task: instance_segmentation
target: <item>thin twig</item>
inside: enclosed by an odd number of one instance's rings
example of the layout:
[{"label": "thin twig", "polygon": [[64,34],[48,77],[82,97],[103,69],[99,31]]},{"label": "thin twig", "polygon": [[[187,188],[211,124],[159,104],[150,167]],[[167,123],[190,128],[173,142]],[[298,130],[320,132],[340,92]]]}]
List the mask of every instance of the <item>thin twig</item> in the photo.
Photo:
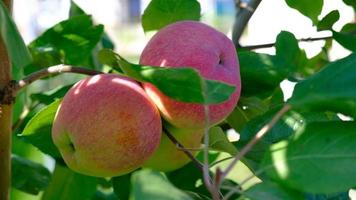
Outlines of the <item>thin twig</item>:
[{"label": "thin twig", "polygon": [[[251,50],[255,49],[268,48],[275,46],[276,43],[267,43],[265,44],[251,45],[243,46],[239,47],[242,49],[246,49]],[[310,42],[324,40],[330,39],[333,37],[331,36],[326,36],[324,37],[307,38],[302,38],[297,40],[297,41],[302,42]]]},{"label": "thin twig", "polygon": [[236,164],[246,153],[250,151],[255,144],[272,128],[275,124],[291,107],[289,104],[285,104],[279,112],[273,117],[271,121],[260,129],[252,140],[247,144],[243,147],[239,154],[236,155],[234,159],[222,173],[221,176],[221,181],[216,185],[220,185],[222,181],[228,174],[233,168]]},{"label": "thin twig", "polygon": [[102,72],[85,68],[81,67],[76,67],[68,65],[60,64],[61,65],[57,65],[46,68],[33,73],[29,75],[23,79],[19,81],[18,82],[15,88],[15,92],[25,87],[35,81],[42,78],[52,75],[63,73],[75,73],[89,75],[94,75],[104,73]]},{"label": "thin twig", "polygon": [[239,47],[239,40],[248,22],[262,0],[250,0],[248,3],[237,0],[235,5],[236,9],[236,13],[232,34],[232,39],[236,47]]},{"label": "thin twig", "polygon": [[180,143],[165,127],[163,127],[163,130],[164,132],[171,141],[181,150],[191,159],[197,168],[201,171],[203,171],[203,164],[195,158],[195,156]]}]

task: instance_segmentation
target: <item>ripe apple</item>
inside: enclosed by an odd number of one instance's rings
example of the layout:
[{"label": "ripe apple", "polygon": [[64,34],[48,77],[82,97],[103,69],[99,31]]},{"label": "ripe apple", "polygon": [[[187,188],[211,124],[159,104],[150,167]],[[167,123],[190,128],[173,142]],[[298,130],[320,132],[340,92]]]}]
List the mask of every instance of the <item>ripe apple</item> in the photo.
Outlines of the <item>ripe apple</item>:
[{"label": "ripe apple", "polygon": [[141,166],[150,156],[159,145],[162,130],[159,112],[152,101],[148,97],[142,88],[134,81],[128,78],[122,76],[111,74],[103,74],[87,78],[76,83],[68,92],[65,96],[56,114],[52,129],[52,136],[54,143],[58,148],[64,160],[68,167],[77,172],[88,175],[102,177],[118,176],[129,172]]},{"label": "ripe apple", "polygon": [[[144,163],[143,167],[145,167],[165,172],[172,171],[182,167],[192,160],[170,140],[164,132],[162,135],[160,144],[158,148],[150,158]],[[167,130],[187,149],[199,149],[201,145],[201,141],[204,134],[204,129],[184,129],[178,128],[168,125],[166,125]],[[195,156],[200,151],[194,150],[190,152]]]},{"label": "ripe apple", "polygon": [[[201,75],[206,79],[217,80],[237,87],[230,99],[222,103],[209,106],[209,118],[210,126],[218,123],[230,114],[235,106],[240,96],[241,84],[239,72],[239,65],[235,48],[231,40],[222,33],[200,22],[188,21],[182,21],[167,26],[154,35],[142,52],[140,59],[140,64],[144,65],[178,67],[192,67],[198,70]],[[205,117],[203,104],[185,103],[174,100],[161,93],[155,86],[145,83],[144,88],[148,95],[156,104],[165,120],[178,127],[183,128],[192,128],[199,129],[205,126]]]}]

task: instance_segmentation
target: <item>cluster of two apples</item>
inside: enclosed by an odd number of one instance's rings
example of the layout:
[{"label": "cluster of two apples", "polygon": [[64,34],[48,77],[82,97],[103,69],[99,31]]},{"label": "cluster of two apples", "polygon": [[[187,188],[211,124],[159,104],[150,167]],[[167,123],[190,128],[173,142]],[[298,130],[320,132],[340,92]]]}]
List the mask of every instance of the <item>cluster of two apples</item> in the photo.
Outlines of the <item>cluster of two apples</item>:
[{"label": "cluster of two apples", "polygon": [[[169,123],[166,127],[176,139],[188,148],[199,148],[204,131],[205,121],[204,105],[199,104],[185,103],[174,100],[166,96],[151,84],[143,83],[142,85],[129,78],[113,74],[103,74],[87,78],[74,85],[65,96],[57,112],[52,129],[52,138],[67,165],[73,170],[86,175],[105,177],[118,176],[132,171],[140,167],[146,167],[164,171],[175,170],[189,162],[189,158],[172,143],[162,131],[162,125],[161,116]],[[210,126],[223,120],[232,111],[238,100],[240,93],[240,81],[238,60],[234,45],[225,35],[208,26],[198,22],[182,21],[168,26],[161,30],[149,41],[140,58],[140,64],[156,66],[168,66],[175,67],[190,66],[196,68],[204,78],[221,81],[235,86],[237,88],[228,101],[214,105],[209,105],[209,118]]]}]

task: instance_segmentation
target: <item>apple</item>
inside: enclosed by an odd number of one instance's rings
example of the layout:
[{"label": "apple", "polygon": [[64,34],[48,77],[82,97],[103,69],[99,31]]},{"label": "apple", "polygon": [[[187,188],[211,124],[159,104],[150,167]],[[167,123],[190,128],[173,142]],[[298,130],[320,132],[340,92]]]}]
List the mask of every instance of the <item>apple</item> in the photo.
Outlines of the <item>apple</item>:
[{"label": "apple", "polygon": [[[149,168],[160,171],[167,172],[175,170],[182,167],[192,160],[180,149],[171,141],[164,132],[162,135],[160,144],[158,148],[150,158],[144,163],[143,167]],[[193,155],[197,155],[201,146],[201,141],[204,134],[204,129],[185,129],[177,128],[167,124],[165,127],[184,147],[188,149],[192,149],[191,152]]]},{"label": "apple", "polygon": [[159,112],[154,104],[148,97],[140,85],[131,79],[122,76],[111,74],[101,74],[81,80],[72,87],[64,97],[54,119],[52,130],[52,136],[54,143],[58,148],[66,164],[73,170],[79,173],[92,176],[103,177],[119,176],[132,171],[140,167],[153,153],[159,145],[162,129],[161,120]]},{"label": "apple", "polygon": [[[230,114],[236,105],[240,95],[241,85],[238,59],[235,47],[231,40],[222,33],[202,23],[193,21],[182,21],[167,26],[162,29],[152,37],[142,52],[140,59],[140,64],[144,65],[176,67],[192,67],[199,71],[200,75],[207,79],[216,80],[235,86],[236,88],[229,100],[219,104],[209,105],[209,126],[217,124]],[[188,128],[201,129],[206,125],[205,121],[204,107],[202,104],[186,103],[171,99],[158,90],[155,86],[145,83],[143,86],[149,97],[152,99],[159,109],[163,118],[175,126],[182,128]]]}]

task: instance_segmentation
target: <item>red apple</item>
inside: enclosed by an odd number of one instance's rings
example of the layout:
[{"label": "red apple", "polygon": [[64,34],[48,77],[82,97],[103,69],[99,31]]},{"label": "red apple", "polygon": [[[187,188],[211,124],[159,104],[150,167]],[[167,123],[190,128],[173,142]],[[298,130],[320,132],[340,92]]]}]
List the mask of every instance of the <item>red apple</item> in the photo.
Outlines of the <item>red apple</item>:
[{"label": "red apple", "polygon": [[[235,48],[231,40],[222,33],[202,23],[193,21],[182,21],[167,26],[154,35],[143,51],[140,60],[140,64],[144,65],[178,67],[192,67],[198,70],[201,75],[206,79],[217,80],[237,87],[230,99],[222,103],[209,106],[209,116],[210,126],[220,122],[231,113],[236,104],[240,96],[241,84],[239,72],[239,65]],[[184,103],[167,97],[151,84],[144,84],[144,88],[149,96],[158,107],[163,117],[169,122],[175,126],[182,128],[192,128],[199,129],[204,127],[205,121],[204,109],[202,104]]]},{"label": "red apple", "polygon": [[65,96],[57,112],[52,129],[52,136],[54,143],[58,148],[64,160],[68,167],[77,172],[88,175],[102,177],[118,176],[129,172],[141,166],[151,155],[159,145],[161,134],[161,121],[159,112],[152,101],[148,97],[142,88],[134,81],[128,78],[122,76],[111,74],[103,74],[87,78],[79,82],[72,87]]}]

